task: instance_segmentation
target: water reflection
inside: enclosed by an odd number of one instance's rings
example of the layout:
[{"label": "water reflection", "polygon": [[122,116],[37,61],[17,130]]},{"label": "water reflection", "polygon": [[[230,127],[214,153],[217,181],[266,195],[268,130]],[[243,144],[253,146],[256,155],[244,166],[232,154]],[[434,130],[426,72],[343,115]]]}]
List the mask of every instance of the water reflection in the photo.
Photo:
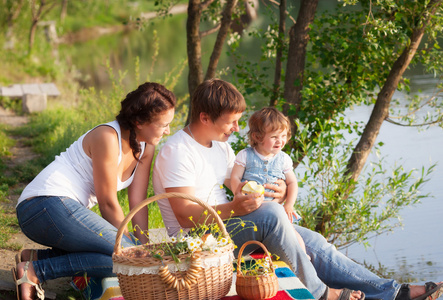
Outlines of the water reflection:
[{"label": "water reflection", "polygon": [[[136,75],[135,70],[136,57],[140,58],[140,81],[153,80],[161,81],[166,73],[171,71],[172,67],[181,63],[186,57],[186,35],[177,34],[177,28],[183,28],[186,20],[186,15],[179,15],[158,26],[149,26],[144,30],[140,31],[136,30],[121,32],[117,34],[101,36],[83,43],[78,43],[71,45],[60,45],[60,53],[82,73],[82,83],[84,87],[94,87],[98,90],[109,91],[111,87],[108,71],[106,65],[107,61],[118,79],[119,73],[126,72],[123,82],[130,90],[140,82],[135,82]],[[159,56],[155,61],[156,43],[153,29],[157,29],[157,37],[161,39],[158,50]],[[185,76],[176,89],[183,91],[186,87]]]}]

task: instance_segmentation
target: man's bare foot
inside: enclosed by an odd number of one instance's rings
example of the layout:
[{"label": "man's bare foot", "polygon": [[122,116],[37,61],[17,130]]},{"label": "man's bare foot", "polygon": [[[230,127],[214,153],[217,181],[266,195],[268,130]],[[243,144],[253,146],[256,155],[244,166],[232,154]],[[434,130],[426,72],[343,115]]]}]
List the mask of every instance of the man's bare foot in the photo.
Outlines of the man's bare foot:
[{"label": "man's bare foot", "polygon": [[[410,285],[410,295],[411,299],[414,299],[426,293],[426,289],[424,285]],[[438,285],[442,283],[443,283],[443,282],[437,282],[439,283],[435,283]]]},{"label": "man's bare foot", "polygon": [[[329,288],[328,300],[338,300],[340,296],[343,291],[342,289],[335,289]],[[362,292],[360,291],[352,291],[348,299],[351,300],[360,300],[362,297]]]}]

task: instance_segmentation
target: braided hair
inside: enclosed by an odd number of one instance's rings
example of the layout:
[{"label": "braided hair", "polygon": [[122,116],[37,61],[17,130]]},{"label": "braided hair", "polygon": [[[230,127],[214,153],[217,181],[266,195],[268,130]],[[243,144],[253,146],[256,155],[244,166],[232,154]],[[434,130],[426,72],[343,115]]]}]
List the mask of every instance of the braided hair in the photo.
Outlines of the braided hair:
[{"label": "braided hair", "polygon": [[137,89],[127,94],[125,99],[121,103],[121,109],[116,118],[121,128],[130,132],[129,139],[129,144],[134,157],[138,160],[137,155],[141,152],[140,145],[136,138],[135,127],[139,124],[149,123],[153,122],[158,115],[176,106],[176,96],[162,85],[157,83],[147,82],[138,87]]}]

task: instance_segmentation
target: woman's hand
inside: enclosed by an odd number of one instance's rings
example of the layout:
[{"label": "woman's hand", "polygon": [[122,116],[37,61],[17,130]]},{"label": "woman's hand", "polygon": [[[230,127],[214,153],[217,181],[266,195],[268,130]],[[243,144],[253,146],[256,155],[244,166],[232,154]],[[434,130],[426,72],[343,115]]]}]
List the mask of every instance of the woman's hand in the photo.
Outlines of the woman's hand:
[{"label": "woman's hand", "polygon": [[287,192],[287,186],[284,180],[280,179],[275,182],[278,185],[272,184],[267,184],[269,183],[264,184],[265,189],[270,189],[274,191],[272,192],[265,192],[264,196],[274,198],[273,202],[274,201],[275,201],[279,203],[283,203],[285,201]]}]

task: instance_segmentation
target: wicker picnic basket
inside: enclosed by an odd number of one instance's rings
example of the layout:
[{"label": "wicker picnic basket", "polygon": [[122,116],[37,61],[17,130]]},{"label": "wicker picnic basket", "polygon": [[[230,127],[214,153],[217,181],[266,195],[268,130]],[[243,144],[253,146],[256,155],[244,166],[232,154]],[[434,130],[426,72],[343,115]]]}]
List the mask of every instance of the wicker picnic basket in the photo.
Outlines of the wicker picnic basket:
[{"label": "wicker picnic basket", "polygon": [[[240,250],[238,254],[237,267],[236,289],[238,296],[246,300],[257,300],[266,299],[274,297],[277,293],[278,289],[278,280],[270,257],[267,248],[261,243],[257,241],[249,241],[244,243]],[[246,246],[251,244],[256,244],[260,246],[264,251],[266,256],[269,258],[270,264],[271,273],[260,275],[246,275],[241,272],[242,254]]]},{"label": "wicker picnic basket", "polygon": [[[220,229],[223,236],[229,240],[229,235],[222,221],[213,208],[197,198],[183,193],[164,193],[146,199],[131,210],[122,223],[118,231],[112,257],[114,265],[113,270],[117,275],[122,295],[125,300],[157,299],[219,299],[227,294],[231,288],[233,273],[233,244],[229,243],[221,248],[217,254],[207,251],[202,251],[192,256],[188,254],[178,255],[182,263],[176,264],[171,256],[163,255],[162,261],[147,254],[143,247],[156,245],[150,244],[142,246],[136,246],[122,249],[121,242],[124,230],[131,219],[141,208],[157,200],[168,198],[182,198],[195,202],[204,208],[214,218]],[[145,253],[136,257],[125,255],[125,253],[137,253],[137,251]]]}]

